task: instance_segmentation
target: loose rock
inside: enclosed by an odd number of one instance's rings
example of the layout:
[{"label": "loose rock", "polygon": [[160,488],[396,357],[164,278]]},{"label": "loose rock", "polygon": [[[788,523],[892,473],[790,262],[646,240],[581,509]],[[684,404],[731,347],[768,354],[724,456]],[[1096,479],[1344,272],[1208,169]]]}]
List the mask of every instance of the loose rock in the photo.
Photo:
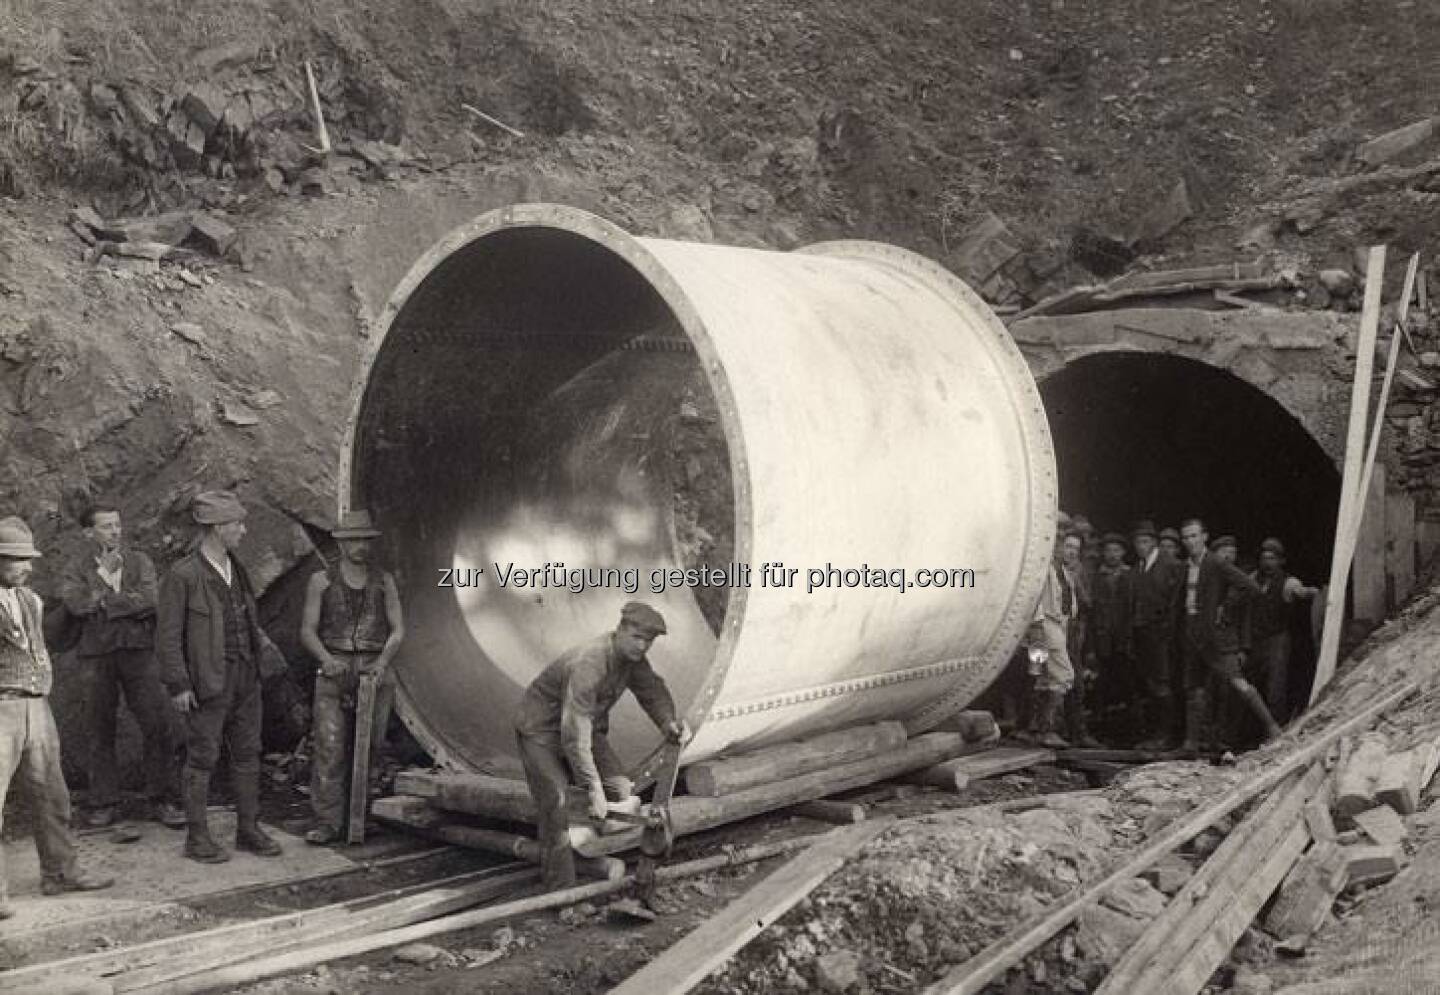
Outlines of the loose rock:
[{"label": "loose rock", "polygon": [[859,955],[851,951],[842,950],[821,955],[815,962],[816,982],[822,991],[836,993],[848,992],[859,985]]},{"label": "loose rock", "polygon": [[427,964],[441,957],[446,953],[443,949],[433,945],[421,943],[405,945],[394,952],[393,959],[406,963],[421,965]]}]

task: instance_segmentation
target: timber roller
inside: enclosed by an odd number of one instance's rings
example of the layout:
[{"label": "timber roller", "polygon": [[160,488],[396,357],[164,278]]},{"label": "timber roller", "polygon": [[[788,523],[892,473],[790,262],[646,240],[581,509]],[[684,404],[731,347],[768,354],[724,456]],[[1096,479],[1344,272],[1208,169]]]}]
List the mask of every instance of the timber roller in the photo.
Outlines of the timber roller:
[{"label": "timber roller", "polygon": [[[511,723],[523,688],[560,651],[614,627],[622,603],[641,598],[663,612],[670,628],[649,654],[695,733],[685,763],[879,719],[901,719],[913,735],[976,697],[1005,667],[1031,616],[1051,554],[1056,506],[1055,460],[1038,389],[1020,352],[983,300],[944,268],[910,251],[867,241],[832,241],[786,252],[637,237],[571,206],[525,203],[485,214],[452,232],[416,261],[387,304],[357,380],[341,463],[341,508],[369,507],[386,531],[381,546],[400,583],[408,633],[397,663],[397,711],[442,764],[489,773],[518,774]],[[660,739],[628,694],[612,714],[611,743],[635,765]],[[704,584],[671,586],[659,571],[710,568]],[[883,586],[875,581],[918,583],[920,570],[940,571],[953,586]],[[871,572],[831,574],[812,589],[810,569]]]}]

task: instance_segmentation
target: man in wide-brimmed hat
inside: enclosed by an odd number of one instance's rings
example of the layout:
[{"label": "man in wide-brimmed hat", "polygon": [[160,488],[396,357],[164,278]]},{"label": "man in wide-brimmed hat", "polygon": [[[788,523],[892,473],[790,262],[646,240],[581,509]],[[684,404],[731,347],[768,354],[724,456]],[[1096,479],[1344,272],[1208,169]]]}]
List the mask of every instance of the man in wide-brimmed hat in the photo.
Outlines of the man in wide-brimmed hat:
[{"label": "man in wide-brimmed hat", "polygon": [[342,555],[335,565],[314,573],[309,580],[301,626],[301,643],[319,662],[314,696],[312,738],[311,801],[316,823],[306,834],[306,841],[320,846],[340,841],[345,826],[354,734],[356,691],[361,674],[375,674],[377,680],[370,739],[371,783],[373,787],[393,702],[394,682],[389,666],[404,637],[403,615],[397,587],[391,573],[371,566],[374,542],[381,534],[365,510],[347,512],[332,533]]},{"label": "man in wide-brimmed hat", "polygon": [[[12,516],[0,519],[0,823],[3,819],[4,800],[13,780],[27,792],[34,817],[34,837],[40,860],[44,895],[103,889],[113,884],[113,879],[93,877],[79,870],[70,829],[70,798],[62,770],[59,737],[48,701],[53,673],[42,630],[43,603],[27,585],[33,560],[42,556],[34,545],[31,531],[21,519]],[[8,899],[3,850],[0,846],[0,920],[12,917],[15,911]]]},{"label": "man in wide-brimmed hat", "polygon": [[207,821],[209,782],[223,743],[228,748],[237,808],[236,848],[264,857],[279,857],[282,848],[258,825],[262,713],[262,657],[276,651],[259,625],[258,609],[248,574],[233,553],[244,537],[246,510],[232,491],[216,490],[199,493],[192,502],[192,518],[202,531],[198,546],[174,564],[161,585],[158,609],[157,646],[163,681],[186,725],[186,759],[182,774],[182,793],[187,825],[184,856],[206,864],[227,861],[231,855],[212,838]]},{"label": "man in wide-brimmed hat", "polygon": [[609,801],[621,801],[631,793],[631,785],[607,739],[609,710],[628,688],[666,737],[682,744],[690,735],[686,725],[678,716],[666,683],[652,668],[646,656],[655,638],[666,633],[664,617],[647,603],[635,601],[624,604],[616,629],[569,650],[552,662],[532,681],[524,695],[515,728],[527,781],[538,811],[538,829],[544,884],[553,889],[575,884],[575,866],[567,829],[566,795],[572,773],[588,798],[591,818],[605,819]]}]

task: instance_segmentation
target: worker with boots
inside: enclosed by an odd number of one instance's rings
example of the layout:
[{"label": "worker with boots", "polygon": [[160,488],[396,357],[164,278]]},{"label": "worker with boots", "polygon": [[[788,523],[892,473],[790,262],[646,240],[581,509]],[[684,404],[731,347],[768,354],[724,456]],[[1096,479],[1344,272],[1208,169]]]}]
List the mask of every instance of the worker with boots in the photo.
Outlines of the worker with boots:
[{"label": "worker with boots", "polygon": [[1142,520],[1131,530],[1136,562],[1131,575],[1132,605],[1131,609],[1132,645],[1138,678],[1146,693],[1147,713],[1145,720],[1152,735],[1138,744],[1139,749],[1169,750],[1178,745],[1181,722],[1176,698],[1183,693],[1183,684],[1177,680],[1172,650],[1175,639],[1176,596],[1182,580],[1182,567],[1160,547],[1153,521]]},{"label": "worker with boots", "polygon": [[[26,585],[40,552],[35,548],[31,531],[21,519],[12,516],[0,519],[0,825],[3,821],[5,797],[18,774],[18,786],[26,795],[34,821],[34,838],[40,861],[43,895],[109,888],[114,880],[88,875],[79,869],[69,825],[71,813],[69,792],[62,771],[59,736],[48,701],[53,672],[42,629],[43,607],[40,598]],[[10,919],[16,911],[9,901],[3,849],[0,845],[0,919]]]},{"label": "worker with boots", "polygon": [[152,817],[171,828],[184,828],[186,819],[178,803],[178,784],[170,717],[154,651],[154,632],[158,585],[154,565],[146,553],[124,546],[120,511],[103,505],[88,508],[81,517],[87,548],[67,566],[60,579],[60,594],[67,609],[80,620],[80,638],[75,653],[87,680],[86,710],[91,738],[87,824],[93,827],[110,826],[115,820],[120,776],[116,753],[117,712],[121,693],[143,736],[143,761]]},{"label": "worker with boots", "polygon": [[1306,585],[1285,570],[1285,548],[1278,538],[1267,538],[1261,544],[1255,579],[1261,590],[1250,605],[1250,632],[1252,669],[1264,690],[1264,695],[1271,712],[1279,723],[1288,720],[1289,675],[1291,654],[1291,612],[1296,602],[1313,600],[1319,593],[1319,588]]},{"label": "worker with boots", "polygon": [[1137,698],[1132,660],[1132,635],[1131,614],[1133,605],[1132,570],[1125,562],[1128,544],[1122,535],[1112,532],[1104,535],[1101,542],[1102,559],[1093,582],[1089,651],[1094,661],[1094,669],[1098,672],[1097,693],[1092,696],[1092,714],[1106,716],[1106,728],[1115,729],[1117,716],[1129,721],[1130,704]]},{"label": "worker with boots", "polygon": [[266,663],[279,655],[259,625],[257,605],[246,570],[233,554],[244,536],[246,511],[232,491],[218,490],[199,493],[192,503],[192,518],[202,531],[197,547],[174,564],[162,583],[158,608],[157,643],[163,681],[184,721],[186,757],[182,773],[182,793],[188,830],[183,855],[198,862],[219,863],[231,857],[211,836],[206,815],[210,780],[223,742],[229,754],[237,811],[236,848],[264,857],[278,857],[281,846],[261,829],[258,819],[262,712],[262,684]]},{"label": "worker with boots", "polygon": [[547,666],[530,684],[523,697],[515,728],[528,784],[537,809],[543,881],[550,890],[573,886],[576,878],[574,858],[568,836],[567,792],[572,776],[586,795],[590,818],[603,821],[610,801],[623,802],[631,795],[633,787],[607,740],[609,710],[628,688],[646,713],[670,741],[683,744],[691,736],[687,725],[678,718],[667,683],[653,670],[646,655],[655,638],[667,632],[663,617],[642,601],[624,604],[616,629],[570,649]]},{"label": "worker with boots", "polygon": [[[1213,672],[1209,675],[1207,691],[1208,713],[1203,727],[1209,736],[1202,737],[1202,745],[1217,752],[1238,749],[1247,732],[1244,714],[1230,707],[1227,690],[1228,680]],[[1237,658],[1241,674],[1245,675],[1248,652],[1249,599],[1234,597],[1217,620],[1217,640],[1222,647],[1230,648]],[[1233,535],[1223,534],[1209,543],[1210,555],[1227,564],[1237,565],[1239,542]]]},{"label": "worker with boots", "polygon": [[1068,653],[1068,627],[1076,611],[1076,594],[1062,562],[1064,546],[1068,537],[1073,543],[1080,538],[1072,531],[1069,518],[1062,513],[1058,519],[1053,557],[1024,642],[1029,654],[1033,691],[1030,727],[1016,739],[1053,748],[1068,748],[1069,744],[1058,734],[1057,728],[1065,698],[1075,683],[1075,671]]},{"label": "worker with boots", "polygon": [[1072,519],[1072,534],[1066,536],[1062,544],[1061,569],[1074,595],[1074,612],[1067,625],[1067,656],[1076,670],[1075,679],[1064,701],[1062,712],[1066,734],[1073,745],[1094,749],[1100,745],[1090,734],[1089,721],[1098,677],[1092,643],[1093,575],[1086,559],[1087,533],[1074,534],[1073,523],[1082,519],[1078,516]]},{"label": "worker with boots", "polygon": [[366,510],[348,512],[331,533],[342,553],[337,565],[312,574],[307,590],[300,632],[301,643],[318,661],[314,698],[312,736],[311,803],[317,824],[306,833],[306,842],[325,846],[341,840],[348,808],[355,736],[356,693],[361,675],[374,675],[376,685],[371,723],[369,791],[374,787],[394,697],[394,678],[389,666],[405,635],[399,592],[391,573],[371,566],[374,542],[380,535]]},{"label": "worker with boots", "polygon": [[1206,681],[1213,673],[1242,699],[1264,726],[1268,739],[1282,734],[1257,690],[1243,676],[1236,628],[1228,623],[1228,616],[1260,590],[1256,582],[1230,563],[1211,553],[1207,548],[1208,534],[1202,521],[1192,518],[1182,524],[1181,536],[1190,554],[1179,596],[1179,611],[1187,696],[1184,751],[1193,754],[1199,751],[1201,728],[1207,709]]}]

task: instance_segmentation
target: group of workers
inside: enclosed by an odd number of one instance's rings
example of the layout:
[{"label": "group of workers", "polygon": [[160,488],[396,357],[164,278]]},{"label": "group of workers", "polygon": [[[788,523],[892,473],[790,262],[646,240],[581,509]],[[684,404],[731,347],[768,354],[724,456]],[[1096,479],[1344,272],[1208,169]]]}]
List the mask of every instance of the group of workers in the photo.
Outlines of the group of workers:
[{"label": "group of workers", "polygon": [[[204,864],[230,860],[230,853],[212,834],[208,818],[210,780],[224,750],[228,757],[237,818],[234,848],[262,857],[279,857],[282,847],[259,824],[262,683],[288,665],[261,626],[253,585],[235,552],[245,534],[246,509],[231,491],[201,492],[192,501],[195,544],[161,579],[146,554],[126,545],[119,510],[96,505],[81,516],[86,549],[57,573],[60,600],[81,626],[74,653],[85,678],[90,784],[83,821],[96,829],[118,822],[120,774],[115,745],[118,706],[122,697],[140,730],[149,815],[169,828],[186,830],[183,856]],[[545,881],[556,888],[575,883],[575,866],[568,838],[572,780],[579,785],[583,814],[599,820],[634,791],[606,738],[609,709],[629,689],[668,738],[681,743],[690,737],[665,683],[649,665],[646,651],[667,626],[658,612],[644,603],[625,604],[617,628],[558,657],[527,688],[515,724],[522,763],[538,809]],[[310,797],[314,818],[305,841],[324,846],[346,839],[359,682],[367,677],[376,681],[370,738],[372,782],[395,695],[391,664],[406,632],[395,578],[371,563],[374,540],[381,535],[365,511],[353,511],[332,532],[340,557],[308,580],[299,641],[317,662],[312,721]],[[0,519],[0,809],[13,782],[29,796],[45,895],[108,888],[114,879],[84,872],[77,863],[59,736],[49,703],[54,671],[45,636],[43,600],[27,585],[40,552],[26,523],[14,516]],[[0,848],[0,920],[14,916]]]},{"label": "group of workers", "polygon": [[1199,751],[1202,746],[1232,745],[1242,734],[1242,717],[1252,715],[1267,739],[1280,734],[1280,723],[1288,719],[1293,654],[1291,608],[1319,593],[1288,573],[1282,541],[1270,537],[1261,542],[1254,571],[1237,567],[1238,544],[1233,536],[1221,535],[1212,542],[1202,520],[1189,518],[1177,529],[1157,530],[1150,520],[1137,521],[1128,537],[1115,532],[1098,535],[1083,517],[1060,514],[1053,557],[1024,645],[1023,661],[1032,695],[1029,721],[1018,737],[1054,748],[1098,746],[1090,720],[1103,717],[1107,737],[1128,739],[1141,749]]}]

